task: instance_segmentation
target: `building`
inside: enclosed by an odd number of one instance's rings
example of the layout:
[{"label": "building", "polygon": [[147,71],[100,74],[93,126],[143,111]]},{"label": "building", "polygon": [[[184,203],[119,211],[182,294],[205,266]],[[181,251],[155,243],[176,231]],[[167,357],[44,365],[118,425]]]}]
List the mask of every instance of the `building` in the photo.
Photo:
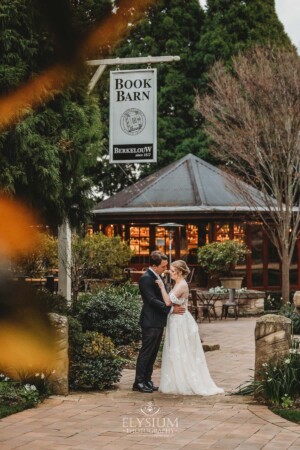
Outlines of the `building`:
[{"label": "building", "polygon": [[[131,265],[139,270],[148,265],[150,251],[157,249],[169,254],[169,229],[161,226],[162,223],[174,222],[181,225],[172,234],[172,259],[185,259],[189,265],[197,267],[198,284],[205,285],[207,281],[206,276],[197,263],[197,247],[209,242],[236,239],[245,241],[251,250],[246,264],[236,269],[245,276],[245,285],[248,289],[281,290],[280,261],[276,249],[269,240],[261,224],[249,207],[244,204],[243,200],[235,191],[234,186],[223,171],[189,153],[188,155],[140,181],[98,204],[94,209],[94,231],[101,231],[109,236],[118,234],[125,240],[129,241],[131,248],[136,251]],[[300,277],[298,265],[299,255],[299,244],[294,253],[290,273],[291,289],[298,290]],[[249,194],[262,204],[260,192],[249,186]]]}]

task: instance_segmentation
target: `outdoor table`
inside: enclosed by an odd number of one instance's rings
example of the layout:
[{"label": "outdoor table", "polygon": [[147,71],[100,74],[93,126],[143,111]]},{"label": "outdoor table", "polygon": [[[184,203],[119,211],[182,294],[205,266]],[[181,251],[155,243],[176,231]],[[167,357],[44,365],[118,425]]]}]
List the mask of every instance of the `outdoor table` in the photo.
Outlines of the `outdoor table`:
[{"label": "outdoor table", "polygon": [[217,293],[213,293],[208,291],[203,291],[195,289],[191,289],[192,309],[195,315],[196,322],[201,317],[204,319],[206,316],[210,322],[211,317],[217,319],[217,315],[215,309],[215,305],[216,301],[220,299],[221,295]]}]

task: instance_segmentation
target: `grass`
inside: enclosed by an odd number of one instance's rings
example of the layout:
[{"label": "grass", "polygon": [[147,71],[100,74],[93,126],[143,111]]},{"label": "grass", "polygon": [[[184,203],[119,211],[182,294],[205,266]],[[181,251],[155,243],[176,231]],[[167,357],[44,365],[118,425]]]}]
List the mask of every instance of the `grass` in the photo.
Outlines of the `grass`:
[{"label": "grass", "polygon": [[271,411],[276,414],[285,419],[289,421],[294,422],[298,424],[300,423],[300,410],[296,409],[287,409],[271,408]]},{"label": "grass", "polygon": [[30,402],[21,403],[13,404],[6,402],[1,401],[0,406],[0,419],[5,417],[22,411],[26,409],[34,407],[35,405]]}]

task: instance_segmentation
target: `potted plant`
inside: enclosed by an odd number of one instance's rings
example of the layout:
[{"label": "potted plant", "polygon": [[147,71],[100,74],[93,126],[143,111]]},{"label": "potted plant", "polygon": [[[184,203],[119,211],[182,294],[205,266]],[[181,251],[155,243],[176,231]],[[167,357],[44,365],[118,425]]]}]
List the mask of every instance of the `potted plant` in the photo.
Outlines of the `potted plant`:
[{"label": "potted plant", "polygon": [[198,249],[198,261],[204,269],[209,275],[212,282],[217,278],[221,280],[222,285],[227,288],[239,289],[242,283],[243,277],[235,277],[233,272],[237,264],[245,262],[247,253],[249,252],[245,243],[233,240],[228,240],[221,242],[214,242],[206,245]]}]

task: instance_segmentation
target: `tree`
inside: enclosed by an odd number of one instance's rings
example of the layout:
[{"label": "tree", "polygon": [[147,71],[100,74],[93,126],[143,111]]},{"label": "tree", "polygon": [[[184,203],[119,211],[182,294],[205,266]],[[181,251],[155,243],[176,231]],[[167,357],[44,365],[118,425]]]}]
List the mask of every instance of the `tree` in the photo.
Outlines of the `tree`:
[{"label": "tree", "polygon": [[[91,207],[90,195],[93,181],[87,172],[95,163],[100,152],[101,124],[99,107],[94,97],[87,96],[87,74],[82,66],[80,80],[77,77],[64,93],[53,93],[53,97],[48,103],[44,103],[37,109],[28,113],[25,119],[5,130],[0,136],[0,161],[1,165],[0,188],[4,192],[18,196],[39,210],[47,222],[54,225],[60,223],[67,216],[73,222],[84,221]],[[12,91],[37,75],[55,61],[71,59],[74,54],[77,41],[74,36],[83,34],[84,15],[91,11],[83,10],[83,2],[72,5],[67,1],[40,2],[36,0],[4,0],[0,6],[0,11],[2,18],[0,26],[0,50],[1,54],[0,73],[0,92],[4,94]],[[49,7],[49,17],[41,6],[46,3]],[[109,3],[102,1],[90,1],[88,5]]]},{"label": "tree", "polygon": [[[207,0],[207,7],[205,21],[198,49],[198,56],[206,71],[211,67],[213,63],[219,60],[230,63],[232,57],[238,53],[257,46],[269,46],[282,47],[291,49],[292,44],[276,14],[274,0]],[[206,77],[205,73],[202,81],[204,88],[206,88]]]},{"label": "tree", "polygon": [[77,235],[73,235],[72,244],[72,257],[71,268],[73,299],[73,306],[76,303],[79,291],[85,277],[90,278],[102,279],[107,278],[115,280],[122,279],[124,269],[128,264],[132,256],[132,252],[127,242],[123,242],[119,236],[112,237],[110,238],[101,233],[96,233],[90,236],[81,237]]},{"label": "tree", "polygon": [[282,262],[282,288],[284,301],[289,301],[289,271],[292,255],[299,232],[300,215],[299,204],[300,154],[299,150],[300,140],[300,60],[296,52],[257,48],[244,55],[233,57],[232,72],[221,62],[215,64],[209,76],[211,93],[197,98],[197,108],[206,119],[205,129],[213,141],[211,149],[214,154],[225,163],[232,173],[239,176],[250,185],[261,191],[261,198],[254,195],[249,196],[249,192],[244,183],[236,182],[236,188],[244,200],[259,216],[277,250]]},{"label": "tree", "polygon": [[[154,66],[158,69],[158,163],[150,165],[142,164],[140,170],[143,176],[180,158],[186,154],[186,149],[177,150],[183,141],[194,135],[198,128],[195,119],[194,100],[197,81],[201,72],[201,68],[195,58],[196,45],[200,38],[201,29],[204,18],[204,13],[199,4],[199,0],[157,0],[147,12],[145,19],[136,24],[130,24],[131,31],[127,39],[123,41],[114,53],[114,57],[129,57],[167,55],[180,55],[181,61]],[[131,183],[136,181],[140,174],[133,165],[122,165],[121,169],[116,165],[109,164],[104,156],[96,169],[99,175],[97,183],[101,191],[110,195]],[[100,101],[101,105],[106,105],[102,110],[105,140],[103,144],[105,148],[104,155],[108,153],[108,73],[105,73],[100,81],[99,85]]]}]

